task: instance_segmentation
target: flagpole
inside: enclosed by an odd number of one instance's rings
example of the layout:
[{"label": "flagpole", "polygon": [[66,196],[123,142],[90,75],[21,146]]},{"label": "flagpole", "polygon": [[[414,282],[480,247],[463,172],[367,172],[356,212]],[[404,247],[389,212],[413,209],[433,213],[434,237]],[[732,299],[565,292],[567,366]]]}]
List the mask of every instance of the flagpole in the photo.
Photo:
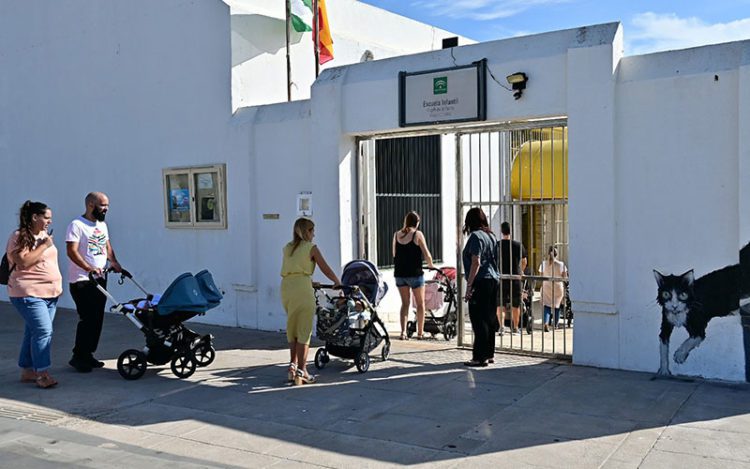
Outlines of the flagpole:
[{"label": "flagpole", "polygon": [[291,71],[290,48],[290,39],[291,17],[291,0],[286,0],[286,57],[287,79],[287,91],[288,101],[292,101],[291,92]]},{"label": "flagpole", "polygon": [[320,44],[319,35],[319,15],[318,0],[313,0],[313,37],[314,47],[315,69],[315,77],[317,78],[319,74],[319,42]]}]

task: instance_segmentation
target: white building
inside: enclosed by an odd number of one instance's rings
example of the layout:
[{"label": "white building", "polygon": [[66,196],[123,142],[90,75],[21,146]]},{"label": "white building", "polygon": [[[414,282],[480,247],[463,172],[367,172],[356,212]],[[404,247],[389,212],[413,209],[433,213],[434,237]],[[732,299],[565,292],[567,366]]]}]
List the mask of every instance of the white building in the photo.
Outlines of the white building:
[{"label": "white building", "polygon": [[[506,131],[544,126],[567,127],[565,141],[570,154],[567,172],[565,242],[575,317],[574,363],[647,371],[658,370],[660,311],[652,269],[678,274],[694,268],[696,277],[738,262],[738,250],[750,240],[750,190],[740,182],[750,179],[750,41],[622,58],[622,28],[614,23],[439,50],[431,38],[415,46],[427,52],[326,69],[312,86],[310,100],[242,108],[232,115],[232,107],[259,98],[243,94],[254,64],[240,65],[228,37],[241,35],[241,18],[220,1],[188,2],[172,0],[101,5],[84,0],[62,7],[50,2],[43,7],[4,1],[0,25],[0,162],[4,179],[0,226],[10,233],[18,207],[27,198],[45,201],[54,208],[56,232],[82,211],[83,197],[90,190],[106,190],[113,204],[108,219],[117,256],[147,287],[160,292],[178,273],[209,268],[226,295],[223,305],[202,320],[275,331],[284,327],[285,317],[279,301],[280,249],[289,239],[299,193],[311,193],[318,244],[333,267],[364,253],[362,204],[374,192],[361,189],[360,147],[366,155],[370,137],[404,136],[406,131],[442,135],[441,174],[442,252],[447,264],[456,260],[457,203],[477,203],[483,196],[466,192],[466,183],[481,178],[474,166],[455,165],[456,158],[483,151],[472,137],[486,132],[501,139]],[[488,67],[485,122],[403,128],[399,126],[399,72],[417,72],[466,65],[485,59]],[[673,372],[739,381],[746,381],[746,343],[739,315],[710,320],[704,343],[681,365],[669,358]],[[220,179],[196,177],[190,190],[208,205],[193,208],[200,216],[219,220],[196,228],[167,226],[165,219],[184,215],[167,209],[165,169],[191,167]],[[522,98],[516,101],[502,78],[518,71],[530,77]],[[336,6],[365,7],[355,2],[329,2],[332,25]],[[688,336],[682,328],[675,328],[672,351]],[[286,97],[283,84],[258,94]],[[123,299],[136,293],[121,286],[112,291]],[[372,49],[376,59],[397,48]],[[266,59],[283,64],[281,50]],[[202,198],[201,190],[219,190]],[[365,215],[369,234],[375,228]],[[61,305],[72,305],[66,294]],[[360,49],[352,48],[353,63]]]}]

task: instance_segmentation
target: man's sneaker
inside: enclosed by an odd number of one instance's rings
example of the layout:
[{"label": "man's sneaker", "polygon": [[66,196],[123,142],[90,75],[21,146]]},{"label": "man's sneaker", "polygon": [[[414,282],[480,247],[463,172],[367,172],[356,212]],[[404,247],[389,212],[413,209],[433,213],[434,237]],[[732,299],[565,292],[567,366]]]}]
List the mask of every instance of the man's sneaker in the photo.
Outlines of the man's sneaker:
[{"label": "man's sneaker", "polygon": [[87,373],[92,371],[92,367],[90,363],[86,360],[77,357],[73,357],[68,363],[79,372]]},{"label": "man's sneaker", "polygon": [[104,367],[105,363],[102,361],[98,360],[92,356],[88,359],[88,362],[91,368],[100,368]]}]

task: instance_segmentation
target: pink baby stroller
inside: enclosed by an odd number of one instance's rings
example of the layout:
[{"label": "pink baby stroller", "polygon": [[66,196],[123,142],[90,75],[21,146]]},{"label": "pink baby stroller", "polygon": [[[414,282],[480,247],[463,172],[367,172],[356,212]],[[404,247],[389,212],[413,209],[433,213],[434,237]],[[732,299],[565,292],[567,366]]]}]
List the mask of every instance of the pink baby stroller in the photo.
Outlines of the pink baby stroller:
[{"label": "pink baby stroller", "polygon": [[[425,281],[425,317],[424,332],[434,335],[442,333],[446,341],[457,337],[457,302],[456,269],[452,267],[444,267],[442,268],[426,268],[434,274],[431,279]],[[416,321],[407,321],[407,335],[411,338],[417,330]],[[412,307],[416,308],[413,297],[412,298]]]}]

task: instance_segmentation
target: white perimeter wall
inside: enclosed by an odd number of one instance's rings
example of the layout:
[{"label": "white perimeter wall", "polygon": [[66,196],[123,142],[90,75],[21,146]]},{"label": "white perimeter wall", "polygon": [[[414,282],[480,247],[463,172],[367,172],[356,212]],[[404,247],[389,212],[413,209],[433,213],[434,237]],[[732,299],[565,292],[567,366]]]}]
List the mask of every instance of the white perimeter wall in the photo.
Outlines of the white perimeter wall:
[{"label": "white perimeter wall", "polygon": [[[209,268],[229,295],[221,307],[203,319],[220,324],[237,324],[232,284],[253,284],[250,250],[245,248],[252,232],[249,202],[249,159],[232,157],[238,154],[237,128],[231,125],[229,8],[219,1],[135,0],[127,3],[74,0],[67,2],[2,2],[0,25],[0,169],[4,182],[0,187],[0,231],[4,239],[17,225],[18,210],[25,199],[41,200],[53,207],[55,237],[63,273],[67,266],[64,238],[67,222],[84,212],[84,195],[93,189],[107,192],[112,206],[107,218],[113,245],[120,260],[148,289],[160,293],[179,273]],[[165,228],[161,168],[226,162],[229,206],[228,230],[178,230]],[[134,289],[113,285],[112,292],[123,301],[138,295]],[[60,306],[73,306],[66,287]]]},{"label": "white perimeter wall", "polygon": [[[619,328],[619,354],[593,334],[586,339],[592,353],[580,360],[598,364],[594,349],[606,350],[621,359],[612,365],[622,368],[655,371],[659,365],[659,332],[662,312],[656,303],[656,285],[652,270],[679,275],[694,268],[696,277],[737,262],[739,247],[748,243],[746,196],[744,214],[740,208],[741,180],[739,169],[748,167],[748,126],[741,126],[741,97],[746,97],[750,81],[747,74],[750,45],[749,41],[623,59],[620,64],[617,94],[616,237],[616,272],[618,320],[616,325],[606,320],[599,321],[604,330]],[[705,342],[692,352],[684,364],[676,364],[671,355],[688,335],[683,328],[675,329],[672,336],[670,358],[672,372],[733,380],[745,380],[745,357],[739,316],[712,319],[707,329]],[[744,149],[740,165],[740,147]],[[581,343],[576,335],[576,348]]]}]

